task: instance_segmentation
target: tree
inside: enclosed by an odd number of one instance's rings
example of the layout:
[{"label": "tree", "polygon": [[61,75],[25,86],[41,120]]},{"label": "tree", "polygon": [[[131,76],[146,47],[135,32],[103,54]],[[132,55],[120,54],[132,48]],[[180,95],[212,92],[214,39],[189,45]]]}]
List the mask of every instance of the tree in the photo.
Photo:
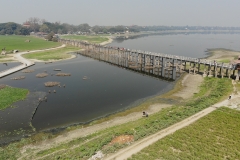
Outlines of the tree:
[{"label": "tree", "polygon": [[30,28],[35,32],[37,32],[39,30],[40,26],[39,27],[40,19],[36,17],[31,17],[31,19],[30,17],[28,21],[30,24]]},{"label": "tree", "polygon": [[18,34],[23,35],[29,35],[30,34],[30,30],[27,28],[23,27],[18,30],[17,31]]},{"label": "tree", "polygon": [[52,41],[52,40],[54,33],[52,32],[47,35],[47,39],[50,41]]},{"label": "tree", "polygon": [[42,32],[44,32],[48,33],[50,31],[47,25],[45,24],[43,24],[40,28],[39,30]]},{"label": "tree", "polygon": [[81,23],[78,27],[78,29],[82,32],[89,32],[89,28],[90,29],[92,28],[86,23],[82,24]]}]

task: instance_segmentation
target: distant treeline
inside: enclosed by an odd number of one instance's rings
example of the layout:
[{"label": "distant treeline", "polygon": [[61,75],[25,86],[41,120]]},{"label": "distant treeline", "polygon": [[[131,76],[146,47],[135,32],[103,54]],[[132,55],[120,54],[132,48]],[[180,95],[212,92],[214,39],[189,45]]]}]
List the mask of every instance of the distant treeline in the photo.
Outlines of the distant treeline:
[{"label": "distant treeline", "polygon": [[53,22],[47,22],[46,20],[37,18],[29,18],[26,22],[22,24],[18,24],[13,22],[4,23],[0,23],[0,35],[10,34],[23,35],[28,35],[32,32],[42,32],[46,33],[63,34],[69,34],[67,33],[74,34],[90,34],[88,33],[97,34],[119,33],[130,32],[151,31],[157,31],[188,30],[240,30],[240,27],[224,27],[214,26],[216,27],[210,26],[139,26],[135,25],[129,26],[120,25],[116,26],[100,26],[96,25],[94,26],[90,26],[86,23],[78,25],[72,25],[65,23],[56,22],[52,23]]}]

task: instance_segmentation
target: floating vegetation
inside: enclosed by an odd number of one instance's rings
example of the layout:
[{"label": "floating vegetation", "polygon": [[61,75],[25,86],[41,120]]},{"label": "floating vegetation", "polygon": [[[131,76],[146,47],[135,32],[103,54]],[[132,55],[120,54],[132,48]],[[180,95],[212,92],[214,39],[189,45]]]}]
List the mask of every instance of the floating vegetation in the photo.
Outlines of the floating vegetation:
[{"label": "floating vegetation", "polygon": [[43,84],[47,87],[51,87],[60,85],[60,82],[47,82]]},{"label": "floating vegetation", "polygon": [[69,73],[60,73],[60,72],[55,75],[57,76],[71,76],[71,74]]},{"label": "floating vegetation", "polygon": [[41,78],[48,76],[48,74],[46,73],[40,73],[36,75],[36,77]]},{"label": "floating vegetation", "polygon": [[31,69],[26,69],[28,70],[24,70],[21,72],[26,73],[31,73],[35,71]]},{"label": "floating vegetation", "polygon": [[18,80],[25,79],[25,76],[21,76],[12,78],[10,79],[14,80]]},{"label": "floating vegetation", "polygon": [[54,69],[54,71],[61,71],[61,69]]},{"label": "floating vegetation", "polygon": [[0,84],[0,90],[6,87],[6,85],[2,84]]},{"label": "floating vegetation", "polygon": [[45,62],[45,64],[52,63],[52,61],[48,61],[50,62]]}]

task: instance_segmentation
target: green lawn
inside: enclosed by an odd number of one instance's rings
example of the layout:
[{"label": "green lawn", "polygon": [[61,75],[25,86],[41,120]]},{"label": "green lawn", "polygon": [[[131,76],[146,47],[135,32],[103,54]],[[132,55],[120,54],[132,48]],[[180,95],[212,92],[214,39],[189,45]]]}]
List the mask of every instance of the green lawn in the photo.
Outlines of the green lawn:
[{"label": "green lawn", "polygon": [[150,146],[144,149],[140,152],[132,157],[131,160],[162,159],[220,159],[240,159],[240,150],[239,146],[240,142],[239,134],[240,130],[240,111],[234,110],[224,107],[222,107],[213,112],[191,125],[185,128],[175,132],[174,134],[170,135]]},{"label": "green lawn", "polygon": [[67,47],[52,50],[40,52],[26,54],[22,56],[28,59],[34,59],[46,61],[55,60],[59,60],[69,58],[71,57],[71,54],[67,54],[67,53],[76,51],[80,50],[80,48],[72,46],[65,46]]},{"label": "green lawn", "polygon": [[0,110],[2,110],[6,108],[11,106],[12,103],[13,105],[13,103],[18,101],[21,100],[25,99],[28,93],[28,90],[26,89],[17,88],[9,87],[8,86],[0,90]]},{"label": "green lawn", "polygon": [[[19,51],[34,50],[50,48],[60,46],[61,44],[57,42],[48,41],[42,40],[44,39],[37,38],[33,36],[24,36],[10,35],[6,36],[4,35],[0,35],[0,49],[3,49],[5,46],[6,51],[19,50]],[[26,40],[30,40],[30,42],[25,42]]]},{"label": "green lawn", "polygon": [[105,41],[108,41],[108,38],[105,36],[98,35],[94,36],[90,36],[78,35],[67,35],[65,36],[61,36],[61,38],[65,39],[69,39],[82,40],[87,41],[91,43],[97,43],[97,44],[101,43]]},{"label": "green lawn", "polygon": [[230,60],[228,59],[221,59],[223,60],[218,60],[218,62],[229,63],[230,63]]}]

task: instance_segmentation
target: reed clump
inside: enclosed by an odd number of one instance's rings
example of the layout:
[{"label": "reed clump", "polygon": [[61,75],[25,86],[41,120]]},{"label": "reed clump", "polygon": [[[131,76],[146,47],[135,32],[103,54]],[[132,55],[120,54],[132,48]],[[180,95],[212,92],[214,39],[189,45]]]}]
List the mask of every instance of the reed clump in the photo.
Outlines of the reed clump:
[{"label": "reed clump", "polygon": [[40,73],[35,76],[38,78],[43,78],[49,75],[46,73]]},{"label": "reed clump", "polygon": [[35,71],[32,69],[26,69],[28,70],[24,70],[21,72],[26,73],[31,73]]},{"label": "reed clump", "polygon": [[47,82],[43,84],[47,87],[51,87],[60,85],[60,82]]},{"label": "reed clump", "polygon": [[60,72],[55,75],[57,76],[71,76],[71,74],[69,73],[64,73]]},{"label": "reed clump", "polygon": [[20,76],[11,78],[13,80],[18,80],[25,79],[25,76]]}]

